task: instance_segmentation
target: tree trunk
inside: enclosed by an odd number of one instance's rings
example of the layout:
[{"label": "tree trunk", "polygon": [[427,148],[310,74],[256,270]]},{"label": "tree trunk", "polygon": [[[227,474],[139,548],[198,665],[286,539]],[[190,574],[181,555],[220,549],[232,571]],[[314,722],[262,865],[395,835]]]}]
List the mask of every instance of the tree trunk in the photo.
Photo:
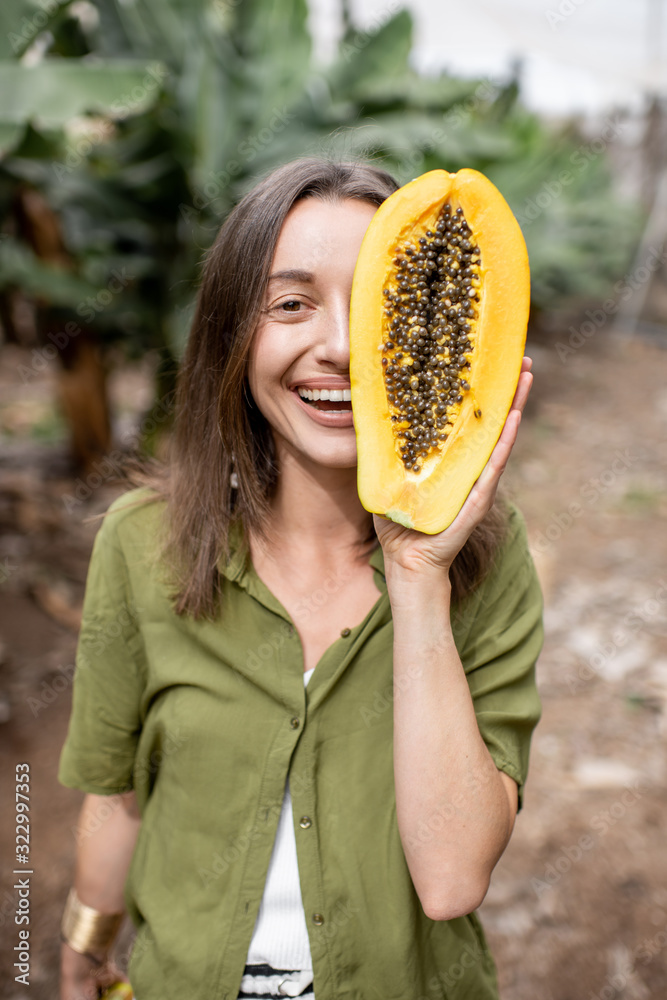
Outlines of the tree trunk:
[{"label": "tree trunk", "polygon": [[[59,395],[64,417],[69,429],[72,457],[76,467],[84,471],[91,471],[94,465],[111,448],[111,424],[105,372],[101,348],[93,331],[76,326],[80,332],[74,337],[63,331],[62,310],[53,310],[47,301],[38,302],[38,327],[43,344],[48,339],[57,346],[61,368],[59,380]],[[64,242],[60,220],[41,193],[35,189],[23,188],[19,194],[15,205],[18,224],[22,235],[40,259],[73,270],[74,264]]]},{"label": "tree trunk", "polygon": [[70,444],[73,458],[77,466],[86,471],[91,471],[96,463],[110,450],[112,439],[105,370],[99,345],[89,336],[83,334],[71,341],[67,353],[61,352],[62,364],[59,377],[59,391],[61,407],[70,432]]}]

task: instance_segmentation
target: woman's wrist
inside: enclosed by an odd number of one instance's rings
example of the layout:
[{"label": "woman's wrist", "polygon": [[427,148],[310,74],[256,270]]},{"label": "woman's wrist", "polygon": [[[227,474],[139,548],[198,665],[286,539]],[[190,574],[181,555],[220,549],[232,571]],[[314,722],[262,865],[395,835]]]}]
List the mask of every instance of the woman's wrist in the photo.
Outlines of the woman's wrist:
[{"label": "woman's wrist", "polygon": [[98,965],[103,964],[114,941],[124,917],[124,912],[106,913],[84,904],[79,898],[73,886],[68,895],[61,923],[61,939],[73,951],[86,957]]},{"label": "woman's wrist", "polygon": [[387,579],[387,587],[391,605],[394,634],[394,665],[396,670],[400,670],[400,662],[414,663],[415,654],[422,661],[436,651],[440,660],[444,654],[456,654],[450,614],[452,588],[447,574],[443,572],[436,574],[415,574],[399,569]]},{"label": "woman's wrist", "polygon": [[443,599],[448,607],[451,596],[451,584],[448,567],[425,563],[420,565],[408,566],[385,559],[385,576],[389,597],[393,608],[397,605],[422,606],[424,602],[442,607]]}]

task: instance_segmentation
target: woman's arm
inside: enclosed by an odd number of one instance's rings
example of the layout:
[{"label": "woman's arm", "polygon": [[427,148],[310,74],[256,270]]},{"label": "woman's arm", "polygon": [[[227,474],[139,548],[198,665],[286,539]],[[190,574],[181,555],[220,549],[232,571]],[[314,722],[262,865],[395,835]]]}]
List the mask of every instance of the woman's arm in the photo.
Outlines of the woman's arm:
[{"label": "woman's arm", "polygon": [[427,917],[442,921],[469,913],[481,903],[487,891],[491,874],[511,835],[517,807],[517,783],[498,770],[480,734],[469,688],[449,624],[449,581],[441,575],[415,577],[394,570],[390,587],[394,628],[394,766],[398,826],[411,876]]},{"label": "woman's arm", "polygon": [[431,537],[375,516],[376,529],[383,547],[387,585],[391,603],[394,629],[394,769],[398,826],[411,876],[425,912],[431,919],[446,920],[472,912],[485,897],[492,871],[509,840],[516,814],[518,793],[515,781],[497,769],[480,733],[469,687],[451,630],[449,567],[469,536],[493,504],[499,481],[515,440],[532,379],[529,359],[525,359],[514,402],[497,446],[455,521],[444,531]]},{"label": "woman's arm", "polygon": [[[104,796],[89,794],[85,797],[79,820],[77,836],[78,847],[74,887],[81,902],[103,913],[114,914],[122,912],[125,908],[123,891],[141,822],[134,791],[122,795]],[[63,942],[61,954],[61,1000],[95,1000],[98,986],[106,986],[121,977],[116,969],[106,962],[106,952],[98,952],[90,957],[79,953]]]}]

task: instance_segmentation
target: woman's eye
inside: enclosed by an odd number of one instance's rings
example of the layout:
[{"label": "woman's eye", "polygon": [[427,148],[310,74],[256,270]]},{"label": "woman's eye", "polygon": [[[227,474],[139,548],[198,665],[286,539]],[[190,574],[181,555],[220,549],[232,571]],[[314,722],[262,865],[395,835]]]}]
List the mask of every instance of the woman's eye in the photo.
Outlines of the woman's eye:
[{"label": "woman's eye", "polygon": [[301,305],[300,301],[296,300],[289,300],[281,304],[279,308],[285,311],[292,312],[298,311]]}]

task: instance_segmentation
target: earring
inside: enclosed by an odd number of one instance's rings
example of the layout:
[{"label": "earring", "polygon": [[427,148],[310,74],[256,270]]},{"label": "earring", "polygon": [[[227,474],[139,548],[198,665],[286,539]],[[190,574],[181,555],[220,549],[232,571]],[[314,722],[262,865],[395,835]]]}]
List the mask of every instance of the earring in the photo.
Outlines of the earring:
[{"label": "earring", "polygon": [[233,452],[232,455],[232,470],[230,476],[230,485],[232,489],[238,489],[239,483],[238,476],[235,469],[235,460]]}]

